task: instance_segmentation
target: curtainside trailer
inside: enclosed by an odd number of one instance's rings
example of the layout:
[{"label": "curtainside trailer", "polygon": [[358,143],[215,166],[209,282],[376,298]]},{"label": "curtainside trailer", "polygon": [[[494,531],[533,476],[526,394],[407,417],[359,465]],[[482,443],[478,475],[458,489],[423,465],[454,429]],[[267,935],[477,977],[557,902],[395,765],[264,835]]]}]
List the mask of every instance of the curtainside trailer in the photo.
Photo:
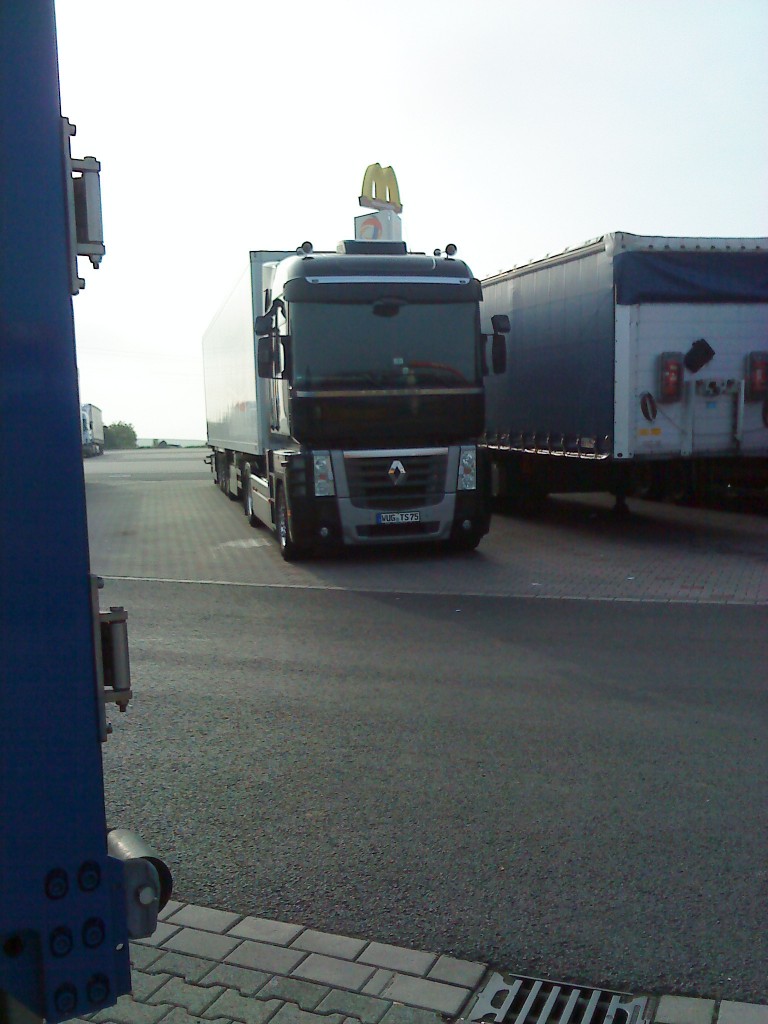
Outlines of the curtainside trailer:
[{"label": "curtainside trailer", "polygon": [[506,373],[488,381],[486,389],[486,422],[481,444],[492,462],[495,493],[511,502],[534,507],[548,492],[611,491],[622,508],[625,495],[686,499],[723,486],[762,488],[768,486],[768,238],[683,238],[651,237],[615,232],[573,249],[483,280],[483,318],[506,313],[512,323]]}]

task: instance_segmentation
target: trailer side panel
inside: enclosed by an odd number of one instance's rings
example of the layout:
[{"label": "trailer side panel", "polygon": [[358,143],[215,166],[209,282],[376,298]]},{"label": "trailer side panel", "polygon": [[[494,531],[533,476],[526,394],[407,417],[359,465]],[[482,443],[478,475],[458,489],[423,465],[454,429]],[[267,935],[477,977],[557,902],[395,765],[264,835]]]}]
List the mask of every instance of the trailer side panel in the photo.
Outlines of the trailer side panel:
[{"label": "trailer side panel", "polygon": [[528,447],[534,438],[537,446],[593,442],[602,446],[613,432],[614,314],[611,262],[603,249],[529,270],[525,269],[483,282],[483,330],[490,330],[491,314],[508,313],[511,324],[507,373],[487,378],[486,429],[487,436],[524,436],[523,445]]}]

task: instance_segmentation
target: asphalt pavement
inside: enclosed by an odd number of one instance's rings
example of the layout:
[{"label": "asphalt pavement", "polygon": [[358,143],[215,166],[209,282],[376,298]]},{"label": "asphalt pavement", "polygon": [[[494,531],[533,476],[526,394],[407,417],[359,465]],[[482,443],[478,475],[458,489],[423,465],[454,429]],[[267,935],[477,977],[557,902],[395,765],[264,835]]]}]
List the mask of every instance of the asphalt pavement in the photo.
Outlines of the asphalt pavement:
[{"label": "asphalt pavement", "polygon": [[497,969],[626,991],[754,1002],[768,1000],[766,929],[766,627],[768,523],[757,518],[643,505],[623,534],[601,499],[561,502],[539,522],[499,519],[477,554],[448,558],[425,552],[357,556],[285,567],[269,534],[249,529],[239,509],[214,489],[190,455],[142,453],[86,464],[93,570],[107,577],[103,603],[128,606],[136,700],[104,750],[110,823],[139,829],[171,858],[182,902],[445,955]]}]

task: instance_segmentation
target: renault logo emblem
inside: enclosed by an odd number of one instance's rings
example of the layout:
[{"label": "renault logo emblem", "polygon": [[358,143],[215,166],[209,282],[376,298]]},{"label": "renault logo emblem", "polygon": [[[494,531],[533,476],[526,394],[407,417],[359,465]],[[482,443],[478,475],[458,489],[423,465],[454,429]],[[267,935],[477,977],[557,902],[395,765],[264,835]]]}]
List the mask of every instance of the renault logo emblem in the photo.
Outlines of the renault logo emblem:
[{"label": "renault logo emblem", "polygon": [[396,459],[391,464],[388,473],[393,485],[398,485],[404,482],[406,475],[406,471],[401,461]]}]

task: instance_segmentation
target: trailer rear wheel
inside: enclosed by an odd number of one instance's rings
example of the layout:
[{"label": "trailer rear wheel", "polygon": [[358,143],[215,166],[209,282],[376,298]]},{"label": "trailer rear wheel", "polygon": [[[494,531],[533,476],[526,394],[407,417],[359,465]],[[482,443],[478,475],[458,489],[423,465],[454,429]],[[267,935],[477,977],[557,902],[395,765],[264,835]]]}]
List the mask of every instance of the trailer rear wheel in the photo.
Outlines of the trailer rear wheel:
[{"label": "trailer rear wheel", "polygon": [[282,558],[288,562],[297,561],[305,557],[305,550],[295,543],[290,536],[290,526],[284,488],[280,487],[277,498],[277,510],[276,519],[277,535]]},{"label": "trailer rear wheel", "polygon": [[664,483],[664,496],[667,501],[674,504],[689,504],[693,499],[693,484],[690,466],[683,463],[670,463],[665,466]]},{"label": "trailer rear wheel", "polygon": [[631,496],[644,500],[653,501],[661,501],[663,497],[663,483],[657,465],[651,462],[639,462],[633,467]]}]

